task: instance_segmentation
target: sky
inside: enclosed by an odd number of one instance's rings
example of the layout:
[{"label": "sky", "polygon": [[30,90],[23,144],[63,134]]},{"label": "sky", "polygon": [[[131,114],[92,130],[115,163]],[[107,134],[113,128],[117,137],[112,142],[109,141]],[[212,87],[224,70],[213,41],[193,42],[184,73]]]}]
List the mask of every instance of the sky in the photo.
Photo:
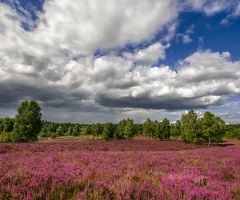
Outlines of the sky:
[{"label": "sky", "polygon": [[228,123],[240,123],[240,0],[234,0],[124,0],[0,0],[0,118],[13,117],[17,114],[17,109],[24,100],[36,100],[42,109],[42,119],[57,122],[90,123],[99,123],[111,122],[116,123],[125,118],[132,118],[135,123],[143,123],[147,118],[160,121],[165,117],[172,122],[182,118],[180,117],[193,108],[201,118],[207,110],[223,119]]}]

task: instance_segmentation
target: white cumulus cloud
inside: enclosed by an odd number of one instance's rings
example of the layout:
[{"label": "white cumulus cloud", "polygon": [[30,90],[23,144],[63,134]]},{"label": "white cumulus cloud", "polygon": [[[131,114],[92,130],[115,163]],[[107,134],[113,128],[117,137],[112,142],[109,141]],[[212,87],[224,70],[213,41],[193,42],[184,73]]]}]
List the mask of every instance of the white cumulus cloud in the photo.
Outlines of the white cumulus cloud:
[{"label": "white cumulus cloud", "polygon": [[[170,46],[178,24],[178,16],[184,7],[175,0],[162,1],[154,0],[131,1],[123,0],[118,1],[106,0],[101,1],[95,0],[74,0],[70,2],[66,0],[59,1],[51,0],[44,3],[42,13],[37,13],[38,18],[35,22],[29,19],[31,15],[27,10],[24,15],[20,15],[13,7],[0,2],[0,97],[0,108],[9,105],[18,105],[21,100],[30,99],[35,99],[40,102],[46,115],[50,115],[47,110],[55,111],[58,107],[73,113],[81,109],[90,119],[90,113],[97,112],[108,114],[121,112],[123,116],[145,115],[158,110],[173,110],[197,108],[206,108],[221,104],[229,94],[239,94],[240,82],[239,62],[232,62],[230,52],[221,53],[208,51],[196,52],[180,62],[176,70],[170,66],[157,64],[167,58],[166,51]],[[210,15],[225,9],[232,5],[232,1],[223,3],[219,1],[210,2],[205,0],[199,1],[186,1],[191,8]],[[191,43],[190,33],[193,33],[193,25],[181,35],[185,43]],[[163,33],[162,40],[154,41],[156,33]],[[23,29],[23,23],[29,24],[30,30]],[[238,14],[237,7],[234,15]],[[127,48],[129,44],[131,48]]]}]

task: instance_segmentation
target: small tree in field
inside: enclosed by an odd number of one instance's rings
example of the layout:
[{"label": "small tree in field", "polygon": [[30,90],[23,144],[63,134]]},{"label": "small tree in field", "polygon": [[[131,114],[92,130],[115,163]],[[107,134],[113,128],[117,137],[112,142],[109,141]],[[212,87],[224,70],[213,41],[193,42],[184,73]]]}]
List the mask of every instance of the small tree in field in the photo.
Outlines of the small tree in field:
[{"label": "small tree in field", "polygon": [[217,117],[209,112],[205,112],[204,116],[202,120],[202,126],[203,138],[204,136],[205,140],[208,140],[209,144],[213,141],[217,143],[219,143],[222,139],[225,134],[226,128],[225,123],[221,118]]},{"label": "small tree in field", "polygon": [[104,124],[104,130],[103,128],[102,138],[107,141],[112,139],[113,137],[113,130],[112,123],[108,122]]},{"label": "small tree in field", "polygon": [[147,119],[143,124],[143,131],[142,131],[144,136],[151,136],[152,138],[153,134],[153,132],[156,130],[153,130],[153,128],[152,121],[149,119]]},{"label": "small tree in field", "polygon": [[68,129],[68,130],[65,134],[65,136],[71,136],[72,134],[72,129],[71,125]]},{"label": "small tree in field", "polygon": [[12,134],[11,133],[11,138],[13,142],[24,142],[35,141],[37,140],[37,136],[41,129],[41,116],[42,116],[40,107],[35,100],[31,100],[30,102],[26,101],[22,102],[20,106],[17,111],[18,111],[18,113],[15,118],[14,128]]},{"label": "small tree in field", "polygon": [[226,133],[227,127],[226,129],[225,121],[224,121],[219,117],[215,117],[215,136],[214,140],[215,140],[217,144],[222,141],[222,140]]},{"label": "small tree in field", "polygon": [[163,139],[168,139],[169,141],[170,137],[170,121],[166,118],[164,118],[163,121],[159,122],[159,131],[157,136],[160,140]]},{"label": "small tree in field", "polygon": [[125,134],[125,132],[126,120],[124,119],[122,120],[118,123],[118,125],[117,129],[115,133],[115,138],[118,139],[123,139]]},{"label": "small tree in field", "polygon": [[80,125],[79,124],[75,124],[75,125],[73,129],[72,134],[74,136],[78,136],[80,132]]},{"label": "small tree in field", "polygon": [[62,126],[59,126],[56,131],[56,134],[58,137],[63,135],[63,130]]},{"label": "small tree in field", "polygon": [[194,142],[194,141],[197,137],[197,130],[198,124],[196,111],[195,113],[193,110],[189,110],[187,114],[182,115],[181,122],[181,139],[182,139],[186,142],[190,142],[188,143]]},{"label": "small tree in field", "polygon": [[129,139],[133,137],[134,135],[134,130],[133,119],[129,119],[129,117],[126,122],[124,136],[124,138]]},{"label": "small tree in field", "polygon": [[97,123],[92,125],[92,130],[93,138],[93,140],[95,135],[98,139],[99,136],[102,132],[102,127],[100,123]]}]

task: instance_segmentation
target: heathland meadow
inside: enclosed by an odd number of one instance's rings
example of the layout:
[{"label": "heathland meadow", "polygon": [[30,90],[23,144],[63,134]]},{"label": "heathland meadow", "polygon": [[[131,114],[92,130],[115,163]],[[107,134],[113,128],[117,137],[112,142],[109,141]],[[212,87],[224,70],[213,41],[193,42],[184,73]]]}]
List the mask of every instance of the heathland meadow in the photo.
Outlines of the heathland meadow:
[{"label": "heathland meadow", "polygon": [[218,199],[240,199],[240,140],[230,140],[218,145],[200,145],[190,144],[174,141],[159,141],[143,138],[135,138],[132,140],[125,140],[109,141],[74,138],[53,138],[49,139],[42,139],[35,143],[0,143],[0,199]]}]

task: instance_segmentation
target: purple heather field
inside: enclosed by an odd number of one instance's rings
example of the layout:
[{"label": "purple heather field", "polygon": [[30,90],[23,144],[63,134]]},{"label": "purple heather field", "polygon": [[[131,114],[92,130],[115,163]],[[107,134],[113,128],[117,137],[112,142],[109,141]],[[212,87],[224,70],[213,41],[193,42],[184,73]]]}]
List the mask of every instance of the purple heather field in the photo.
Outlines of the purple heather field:
[{"label": "purple heather field", "polygon": [[215,145],[210,146],[202,145],[187,144],[175,141],[165,141],[145,140],[141,138],[129,141],[123,140],[106,142],[101,140],[95,140],[71,138],[58,138],[49,140],[41,140],[36,143],[8,144],[4,143],[0,144],[0,199],[103,199],[218,199],[240,199],[240,140],[232,140],[226,141],[219,146]]}]

